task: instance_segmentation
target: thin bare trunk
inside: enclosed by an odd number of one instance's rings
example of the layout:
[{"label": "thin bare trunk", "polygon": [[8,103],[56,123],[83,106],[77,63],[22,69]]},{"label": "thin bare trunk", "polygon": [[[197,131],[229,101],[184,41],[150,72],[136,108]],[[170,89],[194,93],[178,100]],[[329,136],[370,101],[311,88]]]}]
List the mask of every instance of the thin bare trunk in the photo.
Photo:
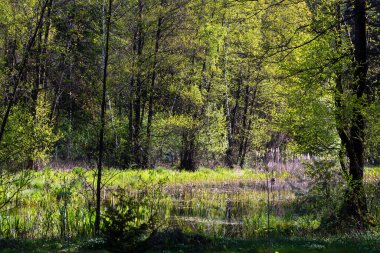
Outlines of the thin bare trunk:
[{"label": "thin bare trunk", "polygon": [[100,234],[100,221],[101,187],[102,167],[103,163],[104,143],[105,118],[106,106],[106,99],[107,77],[107,73],[109,50],[110,24],[111,22],[112,0],[109,0],[108,12],[105,11],[105,7],[103,3],[103,26],[102,30],[103,38],[103,48],[102,52],[103,64],[102,94],[101,114],[100,119],[101,123],[99,137],[99,149],[98,166],[97,179],[96,202],[96,211],[95,226],[94,231],[96,236]]},{"label": "thin bare trunk", "polygon": [[232,148],[233,143],[232,122],[231,114],[229,104],[229,88],[228,73],[227,69],[228,65],[228,54],[229,46],[227,40],[225,43],[225,53],[224,66],[223,73],[225,85],[225,101],[227,124],[227,144],[226,159],[226,163],[228,167],[232,168],[233,166],[233,146]]}]

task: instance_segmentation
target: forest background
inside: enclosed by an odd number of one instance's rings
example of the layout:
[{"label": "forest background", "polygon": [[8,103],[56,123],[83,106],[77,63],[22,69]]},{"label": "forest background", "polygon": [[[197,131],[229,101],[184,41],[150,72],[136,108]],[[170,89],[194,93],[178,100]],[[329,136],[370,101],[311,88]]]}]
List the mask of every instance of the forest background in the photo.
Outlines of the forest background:
[{"label": "forest background", "polygon": [[346,215],[355,219],[361,228],[368,225],[366,194],[364,188],[364,166],[380,165],[379,34],[380,3],[375,0],[256,0],[163,0],[103,1],[37,0],[23,1],[1,0],[0,5],[0,123],[0,165],[3,176],[25,169],[39,170],[46,167],[69,168],[75,166],[98,167],[98,176],[103,166],[124,169],[173,168],[194,171],[201,167],[216,167],[265,169],[272,160],[281,168],[296,157],[306,157],[312,161],[331,161],[347,185],[343,205]]}]

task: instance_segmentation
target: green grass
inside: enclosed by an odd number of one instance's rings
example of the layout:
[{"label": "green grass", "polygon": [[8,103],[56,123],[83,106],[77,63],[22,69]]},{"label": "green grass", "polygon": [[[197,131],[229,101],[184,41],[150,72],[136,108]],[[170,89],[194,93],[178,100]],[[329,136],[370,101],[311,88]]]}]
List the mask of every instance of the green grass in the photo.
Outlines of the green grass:
[{"label": "green grass", "polygon": [[[287,179],[291,179],[292,175],[288,172],[284,171],[279,173],[269,174],[264,171],[248,170],[233,170],[219,167],[215,169],[201,168],[195,172],[173,170],[162,168],[147,170],[129,170],[107,169],[103,171],[104,181],[107,181],[108,185],[116,187],[118,186],[123,187],[133,186],[136,181],[140,178],[147,179],[153,177],[157,180],[165,180],[169,186],[172,185],[181,185],[185,184],[198,185],[204,185],[230,183],[237,182],[242,183],[252,181],[265,181],[267,177],[275,177],[277,181],[281,182]],[[82,175],[90,182],[92,181],[96,171],[86,171],[81,168],[75,168],[71,171],[60,171],[47,168],[45,170],[33,173],[33,179],[32,184],[36,188],[41,188],[46,180],[50,180],[53,184],[58,185],[61,180],[69,180]],[[380,180],[380,167],[368,167],[365,171],[365,179],[377,181]]]},{"label": "green grass", "polygon": [[379,182],[380,178],[380,167],[367,167],[365,170],[364,176],[366,181],[369,182],[375,182],[373,181]]},{"label": "green grass", "polygon": [[[203,246],[198,252],[267,252],[266,241],[260,238],[267,234],[267,202],[266,179],[273,176],[276,178],[276,188],[270,195],[271,204],[270,223],[272,235],[281,238],[273,241],[274,251],[282,252],[379,252],[372,242],[380,243],[372,237],[368,240],[362,238],[353,245],[337,239],[322,239],[317,241],[303,238],[313,236],[320,223],[320,216],[305,209],[305,205],[289,187],[285,188],[287,180],[296,180],[290,173],[285,172],[274,174],[268,174],[262,171],[248,170],[232,170],[223,168],[211,169],[202,168],[195,172],[189,172],[161,168],[153,170],[129,170],[105,169],[103,179],[105,185],[102,191],[102,207],[115,204],[118,200],[114,193],[118,188],[122,188],[131,197],[136,197],[144,191],[151,192],[146,196],[154,201],[154,190],[161,183],[165,194],[160,202],[160,211],[162,218],[167,221],[168,227],[177,227],[188,234],[197,234],[212,239],[212,243]],[[63,171],[48,169],[36,172],[30,172],[31,181],[0,213],[0,238],[8,238],[7,241],[0,241],[0,252],[26,252],[77,251],[82,252],[80,238],[91,238],[93,233],[94,207],[95,171],[76,168],[70,171]],[[368,193],[373,195],[370,210],[375,220],[379,223],[380,215],[379,200],[376,196],[377,184],[380,180],[380,166],[365,169],[365,179],[369,189]],[[167,247],[166,252],[190,252],[197,244],[180,242]],[[9,239],[21,240],[15,245],[7,247],[2,242],[13,242]],[[10,189],[4,188],[2,192],[9,194]],[[64,243],[54,238],[61,238]],[[71,245],[66,243],[72,241]]]},{"label": "green grass", "polygon": [[238,239],[224,239],[226,238],[213,239],[208,242],[192,240],[191,243],[183,243],[176,241],[173,243],[169,243],[163,247],[149,250],[148,252],[153,253],[164,252],[168,253],[173,252],[197,252],[201,253],[222,252],[234,252],[261,253],[265,253],[269,252],[269,246],[272,253],[305,253],[303,252],[319,253],[376,253],[380,252],[380,241],[379,234],[371,235],[356,235],[325,238],[318,238],[299,237],[295,238],[273,237],[268,241],[267,237],[260,237],[253,239],[246,240]]},{"label": "green grass", "polygon": [[[380,253],[380,241],[379,237],[370,239],[363,236],[351,237],[340,238],[336,237],[324,239],[298,238],[271,238],[270,244],[272,253],[302,253],[306,252],[311,253]],[[205,238],[200,240],[189,235],[189,239],[184,238],[183,241],[175,240],[173,241],[168,238],[165,244],[157,244],[145,252],[150,253],[168,253],[189,252],[210,253],[214,252],[237,253],[268,253],[268,242],[267,238],[257,238],[252,240],[230,239],[209,239]],[[0,253],[33,252],[39,252],[43,253],[48,252],[80,252],[84,253],[91,252],[105,253],[110,252],[104,249],[91,249],[84,247],[89,242],[84,240],[74,241],[70,243],[57,240],[43,241],[45,240],[12,240],[4,241],[0,241]]]},{"label": "green grass", "polygon": [[[265,181],[268,175],[265,172],[252,170],[245,170],[237,171],[224,168],[209,169],[205,168],[201,168],[195,172],[172,170],[161,168],[153,170],[134,170],[120,171],[112,169],[106,171],[106,177],[112,177],[112,185],[125,186],[134,182],[140,177],[146,179],[153,176],[157,179],[165,179],[169,185],[186,184],[198,185],[211,184],[220,184],[228,182]],[[282,172],[275,175],[278,180],[283,180],[291,176],[288,172]]]},{"label": "green grass", "polygon": [[87,249],[82,246],[87,242],[84,240],[77,240],[70,242],[57,239],[44,240],[40,239],[32,240],[14,240],[16,239],[10,240],[11,239],[5,240],[4,239],[0,241],[0,253],[18,253],[25,252],[38,253],[61,252],[59,253],[70,252],[79,252],[88,253],[92,252],[103,253],[109,252],[101,248],[97,250],[91,249]]},{"label": "green grass", "polygon": [[[271,252],[286,253],[302,253],[306,252],[311,253],[348,253],[361,253],[380,252],[380,248],[375,243],[357,242],[353,244],[349,241],[342,242],[342,241],[327,242],[323,240],[308,240],[296,238],[297,239],[272,239],[272,245]],[[224,241],[222,240],[217,243],[215,247],[207,251],[199,251],[202,252],[251,252],[264,253],[268,252],[268,240],[242,241],[236,240]]]}]

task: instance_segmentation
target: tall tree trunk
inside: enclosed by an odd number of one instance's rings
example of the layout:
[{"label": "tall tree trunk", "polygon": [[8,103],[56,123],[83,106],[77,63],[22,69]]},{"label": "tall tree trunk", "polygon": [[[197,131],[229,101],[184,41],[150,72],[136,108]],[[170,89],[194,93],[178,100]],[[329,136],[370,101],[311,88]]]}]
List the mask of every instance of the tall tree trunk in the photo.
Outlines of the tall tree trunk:
[{"label": "tall tree trunk", "polygon": [[143,24],[142,25],[143,19],[142,21],[143,4],[142,0],[138,0],[138,6],[139,14],[137,28],[137,58],[138,64],[137,68],[135,93],[134,108],[133,131],[134,138],[133,147],[133,156],[135,164],[140,167],[142,164],[142,155],[143,151],[140,149],[142,148],[141,143],[141,138],[140,134],[142,119],[141,120],[142,103],[142,99],[143,79],[141,69],[142,59],[142,55],[144,43]]},{"label": "tall tree trunk", "polygon": [[[344,91],[342,78],[343,74],[343,66],[339,66],[338,70],[336,71],[335,86],[335,98],[334,96],[336,111],[336,118],[337,124],[336,128],[341,140],[341,148],[339,152],[339,160],[341,167],[343,173],[346,178],[348,178],[348,173],[346,164],[345,145],[346,141],[347,143],[348,136],[346,136],[346,128],[344,122],[345,122],[344,115],[344,111],[348,109],[344,105],[343,101]],[[336,50],[339,51],[342,45],[342,41],[341,36],[342,36],[341,17],[341,12],[340,3],[336,3],[336,20],[337,24],[336,31]]]},{"label": "tall tree trunk", "polygon": [[228,167],[232,168],[234,163],[233,158],[233,143],[232,122],[232,118],[230,110],[229,99],[229,84],[227,66],[228,68],[228,52],[229,46],[227,41],[225,41],[225,49],[224,66],[223,73],[225,85],[225,101],[227,124],[227,142],[226,159],[226,163]]},{"label": "tall tree trunk", "polygon": [[106,106],[106,100],[107,78],[107,73],[109,50],[109,42],[110,28],[111,18],[112,4],[112,0],[109,0],[108,12],[105,11],[105,4],[103,4],[103,25],[102,29],[103,41],[102,51],[103,67],[102,91],[102,95],[101,112],[100,119],[101,123],[99,133],[99,149],[98,164],[97,179],[96,202],[96,214],[94,231],[96,236],[100,234],[100,221],[101,187],[102,167],[103,163],[104,143],[105,118]]},{"label": "tall tree trunk", "polygon": [[[349,98],[353,104],[350,114],[350,120],[345,118],[345,110],[350,109],[343,105],[342,99],[344,99],[344,87],[342,83],[342,73],[337,73],[336,84],[336,93],[335,102],[338,112],[338,126],[337,130],[348,159],[348,169],[345,163],[343,156],[340,156],[340,160],[343,171],[347,178],[348,182],[348,188],[345,195],[344,204],[341,211],[344,218],[352,219],[356,225],[362,228],[366,226],[367,220],[367,208],[366,199],[363,181],[364,169],[364,156],[365,124],[365,118],[362,111],[366,104],[366,100],[364,96],[367,90],[367,72],[368,68],[367,57],[366,18],[366,0],[354,0],[353,17],[353,49],[354,53],[353,62],[354,73],[352,82],[348,88],[352,97]],[[340,16],[340,10],[338,6],[337,11]]]},{"label": "tall tree trunk", "polygon": [[[149,98],[149,102],[147,128],[147,141],[146,148],[144,153],[143,166],[146,167],[149,165],[149,158],[151,150],[151,128],[154,110],[153,109],[153,102],[155,94],[155,86],[157,73],[158,55],[159,48],[160,44],[161,32],[163,18],[161,14],[157,21],[157,27],[155,41],[154,57],[152,75],[150,91]],[[161,7],[163,4],[164,0],[161,1]]]},{"label": "tall tree trunk", "polygon": [[242,131],[239,144],[239,151],[238,156],[240,160],[239,164],[241,168],[244,166],[245,160],[244,148],[245,140],[247,139],[246,135],[248,134],[247,130],[248,116],[249,100],[250,90],[250,86],[248,85],[247,84],[245,88],[244,105],[242,121]]},{"label": "tall tree trunk", "polygon": [[42,30],[43,24],[38,34],[36,42],[36,48],[34,56],[35,60],[35,78],[31,94],[31,104],[32,102],[31,108],[31,112],[35,122],[36,122],[37,118],[36,117],[36,111],[38,95],[40,87],[41,79],[41,71],[42,61],[41,57],[42,53]]},{"label": "tall tree trunk", "polygon": [[[181,156],[180,167],[188,171],[195,171],[196,169],[195,158],[196,153],[196,149],[195,140],[196,130],[192,128],[181,131],[183,132],[182,133],[182,141]],[[194,76],[196,72],[195,68],[196,58],[196,51],[194,48],[192,51],[191,69],[191,73],[190,76]],[[187,108],[187,113],[192,114],[194,121],[198,116],[195,107],[191,106]],[[190,86],[192,85],[193,81],[190,77],[188,84]]]},{"label": "tall tree trunk", "polygon": [[185,131],[183,133],[182,143],[181,160],[180,167],[188,171],[194,171],[196,170],[195,157],[195,135],[194,131],[192,129]]},{"label": "tall tree trunk", "polygon": [[344,142],[349,160],[350,190],[346,198],[346,203],[347,213],[358,219],[359,222],[363,222],[367,214],[367,208],[366,199],[363,182],[364,156],[365,121],[365,120],[362,110],[365,105],[365,102],[363,96],[367,88],[367,82],[366,82],[368,66],[367,59],[366,19],[366,0],[354,0],[354,27],[353,32],[354,38],[353,42],[354,50],[354,74],[353,85],[356,98],[358,105],[353,106],[353,115],[352,124],[349,130],[350,132],[350,140]]},{"label": "tall tree trunk", "polygon": [[239,105],[241,93],[241,88],[243,84],[243,74],[244,73],[240,72],[237,82],[238,85],[235,97],[235,105],[232,111],[231,126],[232,137],[233,136],[235,136],[236,128],[236,124],[239,112],[240,107]]},{"label": "tall tree trunk", "polygon": [[[129,82],[129,89],[128,110],[128,140],[129,140],[128,144],[126,160],[126,165],[129,166],[133,164],[134,158],[133,154],[134,138],[135,138],[134,133],[134,120],[133,116],[134,106],[134,101],[135,91],[134,93],[135,85],[135,64],[135,59],[133,58],[132,60],[133,64],[131,76]],[[133,41],[131,53],[133,57],[135,57],[135,53],[137,49],[137,44],[136,40],[137,36],[137,31],[135,28],[133,35]]]},{"label": "tall tree trunk", "polygon": [[[251,132],[253,121],[251,117],[248,121],[248,124],[245,131],[248,134],[243,137],[245,137],[244,140],[242,148],[242,153],[240,159],[240,167],[243,167],[245,163],[246,154],[248,149],[248,143],[249,139],[248,137],[250,130]],[[258,89],[258,85],[256,84],[254,92],[252,96],[251,104],[249,114],[248,112],[248,116],[252,116],[254,113],[256,97]]]},{"label": "tall tree trunk", "polygon": [[129,92],[128,111],[128,135],[129,143],[128,141],[127,159],[126,164],[127,166],[132,164],[133,162],[133,152],[134,134],[134,126],[133,128],[134,122],[133,115],[133,111],[134,105],[133,107],[134,101],[134,85],[135,81],[134,78],[134,74],[133,72],[129,82]]},{"label": "tall tree trunk", "polygon": [[226,15],[228,7],[228,0],[223,0],[223,8],[226,12],[222,18],[222,26],[225,26],[227,29],[227,34],[224,39],[224,57],[223,76],[225,87],[225,108],[227,124],[227,147],[225,157],[225,162],[228,167],[232,168],[234,163],[233,158],[233,138],[232,123],[232,119],[230,107],[229,102],[229,93],[230,87],[229,89],[228,70],[228,63],[229,45],[228,41],[229,31],[230,26],[229,21]]},{"label": "tall tree trunk", "polygon": [[46,88],[46,83],[47,75],[46,77],[47,61],[47,47],[49,39],[50,30],[51,20],[51,14],[52,10],[53,0],[50,0],[47,7],[47,12],[45,24],[45,29],[44,38],[42,46],[41,55],[42,53],[42,59],[43,61],[41,65],[41,84],[42,88]]}]

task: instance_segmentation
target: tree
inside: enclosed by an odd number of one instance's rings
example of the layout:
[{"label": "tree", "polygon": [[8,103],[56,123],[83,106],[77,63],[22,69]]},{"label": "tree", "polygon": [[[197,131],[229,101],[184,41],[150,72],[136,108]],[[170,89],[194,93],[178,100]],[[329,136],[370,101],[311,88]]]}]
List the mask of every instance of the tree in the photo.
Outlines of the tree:
[{"label": "tree", "polygon": [[108,11],[105,10],[105,4],[103,4],[103,27],[102,31],[103,43],[102,57],[103,65],[102,93],[102,98],[100,120],[101,122],[99,132],[99,145],[98,164],[97,177],[96,200],[96,207],[95,230],[95,235],[99,235],[100,231],[101,192],[101,182],[103,161],[104,145],[105,116],[106,106],[107,79],[107,73],[109,53],[109,45],[110,29],[112,10],[112,0],[108,0]]},{"label": "tree", "polygon": [[[366,5],[367,1],[363,0],[354,0],[352,14],[353,19],[352,24],[352,29],[353,65],[353,74],[352,79],[347,88],[350,95],[349,99],[352,107],[349,119],[345,118],[345,121],[349,120],[350,123],[342,125],[343,121],[339,122],[338,128],[338,132],[346,153],[348,160],[348,169],[347,174],[349,182],[349,189],[346,195],[345,202],[343,207],[346,214],[355,219],[359,226],[364,226],[367,218],[367,210],[366,197],[363,184],[364,168],[364,151],[366,120],[363,111],[369,104],[367,97],[369,87],[367,83],[368,62],[367,61],[367,40],[366,35],[367,31],[366,24]],[[341,106],[337,101],[338,113],[342,114],[347,109]],[[341,80],[337,80],[337,91],[342,94]],[[341,169],[346,170],[342,162],[343,168]]]},{"label": "tree", "polygon": [[[305,127],[305,121],[301,118],[294,130],[295,134],[304,139],[305,148],[317,153],[327,152],[338,155],[343,174],[348,184],[343,205],[340,212],[340,218],[348,221],[359,228],[367,227],[367,209],[363,178],[365,161],[365,145],[368,140],[366,133],[368,118],[368,110],[373,107],[375,101],[372,94],[374,88],[368,81],[368,50],[366,13],[368,1],[358,0],[348,2],[338,1],[308,1],[312,16],[309,30],[305,40],[300,40],[294,45],[290,44],[283,50],[289,52],[290,58],[296,59],[293,63],[294,68],[289,75],[298,76],[294,79],[308,84],[299,86],[304,94],[301,99],[309,97],[312,101],[317,101],[322,105],[321,110],[316,110],[315,102],[308,113],[304,108],[298,108],[307,114],[310,120],[316,115],[324,119],[323,126],[317,122]],[[332,130],[334,126],[341,145],[337,143]],[[296,58],[298,53],[306,57],[305,61]],[[302,47],[303,53],[294,52]],[[311,135],[316,141],[311,140]]]}]

